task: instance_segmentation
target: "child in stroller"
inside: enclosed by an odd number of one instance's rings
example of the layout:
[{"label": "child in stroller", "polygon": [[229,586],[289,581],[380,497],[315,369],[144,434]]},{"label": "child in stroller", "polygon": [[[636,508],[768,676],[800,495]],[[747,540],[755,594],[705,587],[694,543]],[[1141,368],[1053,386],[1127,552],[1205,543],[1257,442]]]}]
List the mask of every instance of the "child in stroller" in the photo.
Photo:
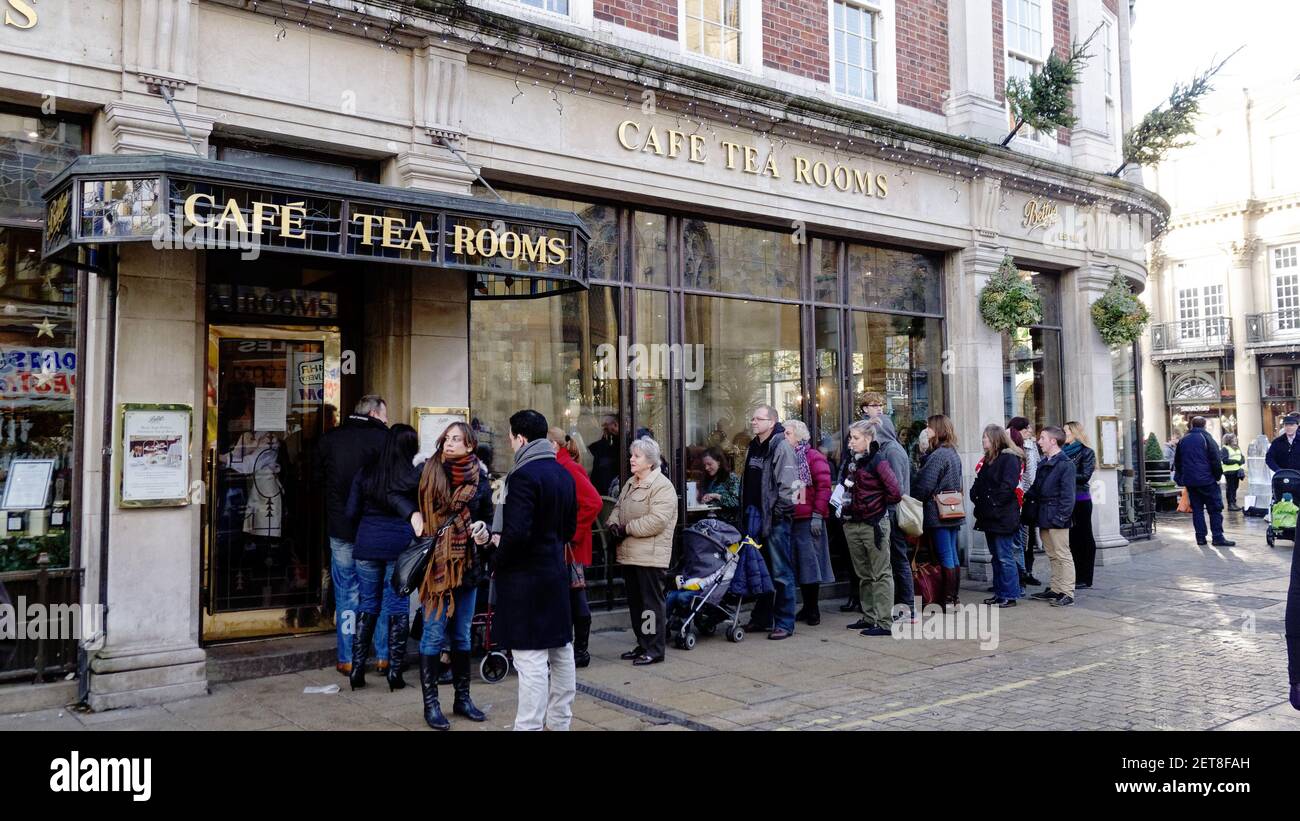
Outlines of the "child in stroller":
[{"label": "child in stroller", "polygon": [[742,538],[734,526],[716,519],[705,519],[686,529],[683,542],[683,551],[678,571],[674,578],[675,588],[667,593],[665,611],[668,622],[668,631],[678,649],[693,650],[699,631],[711,636],[722,625],[729,641],[741,642],[745,634],[739,622],[740,597],[731,593],[730,588],[745,549],[758,549],[758,545],[750,538]]},{"label": "child in stroller", "polygon": [[1279,538],[1296,542],[1297,506],[1294,499],[1300,495],[1300,472],[1284,469],[1275,472],[1272,478],[1273,503],[1270,507],[1266,535],[1266,542],[1271,548]]}]

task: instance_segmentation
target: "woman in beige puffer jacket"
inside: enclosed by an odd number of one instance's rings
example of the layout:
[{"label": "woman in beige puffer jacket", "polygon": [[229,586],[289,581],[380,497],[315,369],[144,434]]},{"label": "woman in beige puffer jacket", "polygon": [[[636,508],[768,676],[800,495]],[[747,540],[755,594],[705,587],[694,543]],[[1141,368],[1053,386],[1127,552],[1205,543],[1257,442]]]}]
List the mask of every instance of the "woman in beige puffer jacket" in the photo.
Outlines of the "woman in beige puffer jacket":
[{"label": "woman in beige puffer jacket", "polygon": [[622,567],[631,622],[638,641],[637,646],[620,657],[637,665],[656,663],[664,660],[666,640],[664,578],[670,562],[679,501],[672,483],[660,470],[660,448],[653,439],[641,438],[631,444],[630,466],[632,475],[622,489],[617,503],[607,521],[607,528],[618,543],[615,556]]}]

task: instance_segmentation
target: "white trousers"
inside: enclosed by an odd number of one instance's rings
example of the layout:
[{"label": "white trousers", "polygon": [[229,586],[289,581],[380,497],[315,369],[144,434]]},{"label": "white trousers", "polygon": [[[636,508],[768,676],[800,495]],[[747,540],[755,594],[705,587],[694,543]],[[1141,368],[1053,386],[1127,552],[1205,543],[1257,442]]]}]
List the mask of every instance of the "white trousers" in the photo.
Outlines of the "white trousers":
[{"label": "white trousers", "polygon": [[545,727],[553,731],[569,731],[572,715],[572,706],[576,693],[576,672],[572,642],[563,647],[546,650],[513,650],[512,655],[518,678],[518,707],[513,729],[517,731],[540,731]]}]

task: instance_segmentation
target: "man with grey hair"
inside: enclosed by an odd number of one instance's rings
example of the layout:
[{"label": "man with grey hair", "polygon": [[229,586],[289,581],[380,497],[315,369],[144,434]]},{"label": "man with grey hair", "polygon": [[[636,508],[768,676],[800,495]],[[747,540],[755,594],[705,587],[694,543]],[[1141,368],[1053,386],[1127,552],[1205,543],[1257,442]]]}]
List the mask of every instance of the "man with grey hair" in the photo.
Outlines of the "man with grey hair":
[{"label": "man with grey hair", "polygon": [[770,630],[768,639],[781,640],[793,635],[795,620],[796,584],[790,535],[798,477],[794,450],[786,438],[776,410],[771,405],[760,405],[753,410],[750,422],[754,436],[748,447],[741,475],[741,531],[763,545],[762,552],[769,564],[775,588],[775,593],[760,597],[745,628],[751,631]]},{"label": "man with grey hair", "polygon": [[[320,440],[317,479],[325,485],[327,516],[327,530],[331,551],[331,576],[334,593],[337,640],[337,670],[344,675],[350,674],[352,636],[358,603],[358,585],[353,554],[356,526],[345,514],[349,492],[355,475],[380,457],[388,436],[386,402],[381,396],[371,394],[362,397],[341,425],[327,432]],[[389,619],[382,615],[377,623],[373,641],[377,663],[381,669],[386,669],[389,644]]]}]

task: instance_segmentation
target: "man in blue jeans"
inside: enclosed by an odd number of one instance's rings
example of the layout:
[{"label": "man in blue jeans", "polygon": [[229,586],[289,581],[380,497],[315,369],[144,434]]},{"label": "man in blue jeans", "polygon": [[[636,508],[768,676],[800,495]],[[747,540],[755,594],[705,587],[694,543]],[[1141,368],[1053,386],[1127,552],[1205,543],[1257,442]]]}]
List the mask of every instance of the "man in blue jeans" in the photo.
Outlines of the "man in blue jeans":
[{"label": "man in blue jeans", "polygon": [[748,448],[741,477],[741,530],[761,544],[770,568],[776,592],[759,598],[745,627],[747,631],[770,631],[768,638],[774,640],[787,639],[794,631],[797,588],[790,535],[798,474],[794,449],[786,438],[775,409],[768,405],[759,405],[751,414],[751,426],[754,436]]},{"label": "man in blue jeans", "polygon": [[1197,545],[1206,545],[1207,531],[1203,510],[1207,512],[1214,546],[1232,547],[1236,543],[1226,539],[1223,532],[1223,502],[1218,482],[1222,475],[1222,464],[1218,446],[1205,429],[1206,421],[1205,417],[1197,416],[1192,419],[1190,431],[1177,444],[1174,462],[1174,482],[1188,490]]},{"label": "man in blue jeans", "polygon": [[[362,397],[342,425],[326,433],[320,441],[319,479],[324,482],[327,502],[327,530],[331,551],[331,576],[334,593],[337,640],[337,670],[345,676],[350,674],[352,636],[358,604],[358,584],[353,554],[356,526],[344,513],[353,478],[358,471],[378,459],[388,435],[386,402],[376,394]],[[386,617],[381,617],[377,623],[373,642],[378,666],[381,670],[387,666],[388,650],[388,630]]]}]

